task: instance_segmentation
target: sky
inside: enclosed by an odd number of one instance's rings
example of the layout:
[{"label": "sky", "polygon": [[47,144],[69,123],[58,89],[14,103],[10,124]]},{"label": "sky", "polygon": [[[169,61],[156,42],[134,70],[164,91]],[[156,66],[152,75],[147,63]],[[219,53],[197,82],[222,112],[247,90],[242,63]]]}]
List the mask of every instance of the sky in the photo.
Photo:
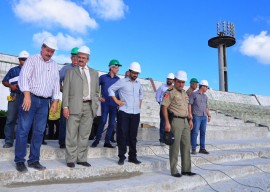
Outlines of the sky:
[{"label": "sky", "polygon": [[227,56],[228,86],[229,92],[270,96],[270,90],[269,86],[270,76],[270,0],[262,0],[239,1],[231,0],[224,1],[210,0],[109,0],[0,0],[0,53],[18,55],[20,51],[25,50],[32,54],[39,53],[43,39],[48,36],[54,36],[58,41],[59,50],[55,52],[53,59],[59,63],[70,63],[70,51],[73,47],[88,46],[91,50],[91,56],[88,66],[100,71],[108,71],[108,64],[111,59],[118,59],[123,66],[119,69],[119,74],[124,74],[131,62],[136,61],[140,63],[142,71],[138,77],[143,78],[151,78],[157,81],[166,81],[166,76],[171,72],[175,73],[179,70],[187,71],[188,79],[185,85],[189,85],[189,80],[194,77],[200,80],[208,80],[211,89],[219,90],[218,50],[208,46],[208,40],[217,36],[217,22],[232,22],[235,26],[235,33],[236,45],[226,48]]}]

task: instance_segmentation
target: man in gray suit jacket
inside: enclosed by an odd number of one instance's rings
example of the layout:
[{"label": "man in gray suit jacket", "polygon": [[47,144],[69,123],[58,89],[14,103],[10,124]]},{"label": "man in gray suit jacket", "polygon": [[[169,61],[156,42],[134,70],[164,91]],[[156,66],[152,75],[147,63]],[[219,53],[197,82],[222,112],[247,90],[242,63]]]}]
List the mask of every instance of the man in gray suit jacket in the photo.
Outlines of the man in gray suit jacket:
[{"label": "man in gray suit jacket", "polygon": [[63,116],[67,119],[66,134],[66,158],[67,166],[71,168],[75,167],[75,163],[83,166],[90,167],[91,165],[87,162],[88,146],[88,139],[91,131],[91,127],[98,107],[99,85],[98,73],[95,69],[90,68],[86,65],[89,60],[90,54],[90,49],[85,46],[81,46],[78,51],[78,66],[72,69],[68,70],[64,81],[63,90],[63,100],[62,104],[63,108]]}]

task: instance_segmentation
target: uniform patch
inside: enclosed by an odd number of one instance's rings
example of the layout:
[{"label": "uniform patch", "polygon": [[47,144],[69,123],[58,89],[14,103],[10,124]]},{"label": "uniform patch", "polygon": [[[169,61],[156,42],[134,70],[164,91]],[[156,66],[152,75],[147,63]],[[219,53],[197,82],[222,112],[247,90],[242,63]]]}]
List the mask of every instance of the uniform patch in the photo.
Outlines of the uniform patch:
[{"label": "uniform patch", "polygon": [[165,97],[167,99],[169,96],[168,92],[167,94],[166,92],[164,95],[164,99]]}]

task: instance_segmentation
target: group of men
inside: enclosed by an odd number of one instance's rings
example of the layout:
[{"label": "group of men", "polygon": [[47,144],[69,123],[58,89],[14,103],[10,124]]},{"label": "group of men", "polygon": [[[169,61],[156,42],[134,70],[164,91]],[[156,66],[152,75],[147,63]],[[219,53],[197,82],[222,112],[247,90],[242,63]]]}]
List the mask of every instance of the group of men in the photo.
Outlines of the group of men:
[{"label": "group of men", "polygon": [[[173,73],[169,73],[167,77],[166,84],[161,85],[156,92],[156,100],[160,105],[160,139],[159,139],[161,146],[165,146],[165,132],[170,133],[174,136],[174,140],[170,143],[169,152],[171,175],[175,177],[180,177],[183,175],[192,176],[197,174],[192,172],[191,171],[191,161],[190,154],[196,154],[197,140],[198,133],[200,132],[200,148],[199,153],[208,154],[210,153],[205,149],[205,142],[206,124],[212,119],[208,109],[208,99],[205,93],[208,88],[208,83],[206,80],[202,80],[199,85],[199,89],[196,92],[198,81],[195,77],[190,80],[190,88],[186,91],[184,90],[184,86],[187,79],[187,75],[185,71],[179,71],[174,75]],[[181,153],[181,173],[177,170],[179,150]]]},{"label": "group of men", "polygon": [[[125,77],[120,79],[117,74],[121,65],[119,61],[114,59],[109,62],[109,72],[99,77],[98,72],[87,65],[90,60],[90,49],[86,46],[71,49],[71,64],[64,67],[59,72],[57,63],[51,59],[57,47],[57,40],[52,37],[46,37],[42,44],[40,53],[31,56],[24,50],[19,55],[19,66],[11,69],[2,81],[5,86],[10,88],[11,92],[9,97],[7,123],[5,129],[5,141],[4,148],[12,147],[14,140],[13,135],[17,117],[18,124],[16,134],[15,157],[16,169],[20,172],[26,172],[25,160],[28,134],[32,126],[32,138],[30,146],[30,154],[27,162],[29,167],[39,170],[43,170],[47,168],[40,164],[40,150],[49,110],[53,114],[59,109],[60,91],[62,92],[62,107],[59,131],[59,142],[60,148],[66,148],[66,165],[72,169],[76,164],[87,167],[91,166],[87,160],[88,148],[88,141],[93,121],[99,104],[101,105],[101,122],[98,128],[95,140],[91,146],[96,147],[99,143],[109,115],[107,132],[105,138],[104,147],[115,148],[110,142],[116,121],[117,127],[118,164],[123,165],[126,158],[127,148],[129,146],[128,161],[135,164],[142,163],[137,158],[137,151],[136,147],[138,130],[140,119],[140,113],[143,97],[142,87],[137,78],[141,70],[140,63],[132,62]],[[186,71],[179,71],[174,74],[168,74],[166,84],[161,86],[157,91],[156,98],[160,106],[160,143],[164,144],[164,132],[172,132],[175,139],[169,150],[171,173],[173,177],[189,176],[196,175],[191,171],[190,144],[192,148],[192,154],[196,154],[197,138],[200,130],[200,153],[208,154],[205,148],[205,136],[207,117],[209,122],[211,117],[208,109],[206,92],[208,88],[207,80],[202,80],[198,91],[196,91],[198,81],[193,77],[190,82],[191,86],[187,94],[184,88],[187,77]],[[179,150],[181,151],[181,159],[182,169],[180,174],[177,169]]]},{"label": "group of men", "polygon": [[54,52],[58,49],[56,39],[52,37],[48,37],[43,40],[40,53],[30,56],[28,52],[22,51],[18,57],[20,65],[10,69],[2,82],[11,92],[9,97],[7,122],[5,128],[5,141],[4,148],[8,148],[13,146],[15,125],[17,121],[15,152],[15,157],[16,169],[20,172],[26,172],[28,170],[25,164],[26,158],[27,138],[31,127],[32,129],[32,137],[30,147],[30,153],[27,161],[28,167],[40,170],[46,169],[46,167],[40,164],[40,149],[48,117],[48,111],[52,117],[59,108],[60,94],[60,90],[62,93],[62,102],[61,121],[59,129],[59,140],[60,148],[65,148],[66,165],[72,169],[76,164],[87,167],[92,166],[87,162],[88,146],[88,141],[93,121],[97,111],[99,103],[101,102],[102,116],[102,122],[98,129],[96,138],[92,146],[95,147],[94,143],[98,144],[109,114],[109,126],[105,140],[104,147],[114,148],[110,143],[111,135],[117,118],[117,137],[119,156],[118,164],[123,166],[128,145],[129,149],[128,157],[129,162],[137,164],[142,163],[137,159],[136,140],[140,119],[140,110],[143,97],[141,85],[137,79],[141,69],[140,64],[136,62],[131,63],[129,67],[127,76],[121,79],[116,75],[121,65],[118,60],[112,60],[109,64],[109,73],[99,77],[98,72],[87,65],[90,60],[90,49],[86,46],[72,49],[71,54],[71,64],[64,67],[59,72],[58,65],[52,58]]}]

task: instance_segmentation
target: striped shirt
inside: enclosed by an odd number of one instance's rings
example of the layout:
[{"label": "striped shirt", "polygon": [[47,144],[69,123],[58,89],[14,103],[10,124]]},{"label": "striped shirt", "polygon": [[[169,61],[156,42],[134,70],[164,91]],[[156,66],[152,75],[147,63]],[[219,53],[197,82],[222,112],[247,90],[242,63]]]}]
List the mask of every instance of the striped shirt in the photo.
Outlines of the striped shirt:
[{"label": "striped shirt", "polygon": [[59,80],[60,82],[58,67],[57,63],[51,59],[48,61],[44,61],[41,55],[42,54],[35,54],[37,55],[30,56],[25,62],[21,70],[19,77],[18,83],[19,87],[22,92],[28,91],[35,95],[47,98],[51,97],[54,99],[60,99],[60,89]]},{"label": "striped shirt", "polygon": [[128,78],[124,78],[120,79],[115,83],[110,86],[108,90],[109,94],[109,96],[116,96],[116,92],[118,91],[119,97],[122,102],[124,102],[124,105],[120,107],[119,106],[119,110],[126,112],[124,113],[133,114],[139,114],[140,112],[140,100],[144,99],[143,98],[143,94],[141,85],[138,80],[133,81],[129,80],[131,79],[127,77]]}]

